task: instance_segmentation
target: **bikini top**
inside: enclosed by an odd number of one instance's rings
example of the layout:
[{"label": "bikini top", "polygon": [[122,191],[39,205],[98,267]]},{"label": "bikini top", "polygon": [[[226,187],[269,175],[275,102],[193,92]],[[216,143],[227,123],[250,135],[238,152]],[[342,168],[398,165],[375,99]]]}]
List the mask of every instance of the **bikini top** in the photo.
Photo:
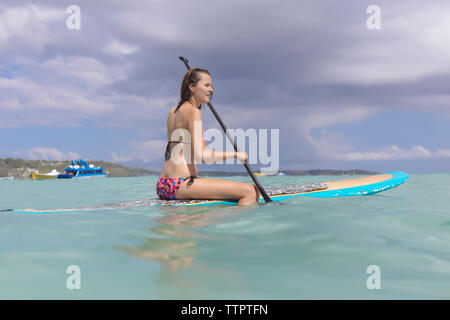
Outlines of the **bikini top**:
[{"label": "bikini top", "polygon": [[169,149],[170,143],[179,143],[190,144],[189,142],[177,141],[168,141],[166,148],[165,155],[165,159],[166,161],[170,159],[170,154]]},{"label": "bikini top", "polygon": [[[169,140],[166,147],[165,155],[165,159],[166,161],[170,159],[170,154],[169,149],[170,143],[179,143],[190,144],[190,142],[177,141],[173,141]],[[179,104],[176,108],[174,112],[175,113],[179,110],[182,104],[183,103],[179,103]],[[203,134],[203,139],[204,143],[206,141],[205,136],[204,130],[202,128]]]},{"label": "bikini top", "polygon": [[[178,141],[173,141],[169,140],[167,143],[165,154],[165,159],[166,161],[170,159],[170,153],[169,151],[170,143],[177,143],[190,144],[190,142]],[[206,138],[205,136],[204,129],[203,131],[203,141],[206,142]]]}]

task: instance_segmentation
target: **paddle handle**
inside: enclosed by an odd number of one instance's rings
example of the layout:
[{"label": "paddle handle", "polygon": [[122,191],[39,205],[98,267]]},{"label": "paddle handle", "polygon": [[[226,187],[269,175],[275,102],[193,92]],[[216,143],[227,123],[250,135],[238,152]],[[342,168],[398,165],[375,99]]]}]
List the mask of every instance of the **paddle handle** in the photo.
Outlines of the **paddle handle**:
[{"label": "paddle handle", "polygon": [[[264,199],[266,203],[271,202],[273,202],[272,201],[266,192],[261,185],[249,166],[247,162],[243,162],[245,168]],[[225,125],[213,106],[209,101],[207,104],[213,114],[224,132],[230,141],[233,145],[235,152],[239,152],[236,144],[234,140],[229,136],[228,131]],[[189,71],[190,67],[188,63],[188,60],[184,57],[180,56],[179,58],[185,65]]]}]

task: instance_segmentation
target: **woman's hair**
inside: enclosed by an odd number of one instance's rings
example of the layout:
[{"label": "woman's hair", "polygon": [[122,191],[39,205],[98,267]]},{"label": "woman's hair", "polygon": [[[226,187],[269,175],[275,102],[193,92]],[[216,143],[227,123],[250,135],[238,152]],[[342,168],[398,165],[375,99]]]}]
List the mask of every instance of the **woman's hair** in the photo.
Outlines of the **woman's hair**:
[{"label": "woman's hair", "polygon": [[190,84],[191,85],[195,86],[198,82],[200,79],[200,73],[204,73],[210,75],[208,76],[212,76],[208,70],[199,68],[190,68],[186,73],[183,78],[180,91],[180,99],[177,106],[175,110],[175,112],[177,112],[181,106],[183,104],[191,98],[192,94],[189,88]]}]

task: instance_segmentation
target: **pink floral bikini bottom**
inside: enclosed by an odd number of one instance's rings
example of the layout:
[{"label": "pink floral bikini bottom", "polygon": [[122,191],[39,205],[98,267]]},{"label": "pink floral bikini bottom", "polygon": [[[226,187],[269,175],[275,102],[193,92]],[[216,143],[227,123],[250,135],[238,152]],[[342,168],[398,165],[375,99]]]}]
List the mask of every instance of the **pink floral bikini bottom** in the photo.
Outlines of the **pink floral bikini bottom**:
[{"label": "pink floral bikini bottom", "polygon": [[191,177],[170,178],[166,178],[160,177],[157,182],[156,189],[156,191],[160,199],[167,200],[172,200],[176,199],[176,194],[178,190],[182,183],[186,180],[188,180],[188,184],[187,185],[188,187],[193,183],[195,178],[194,176],[189,176]]}]

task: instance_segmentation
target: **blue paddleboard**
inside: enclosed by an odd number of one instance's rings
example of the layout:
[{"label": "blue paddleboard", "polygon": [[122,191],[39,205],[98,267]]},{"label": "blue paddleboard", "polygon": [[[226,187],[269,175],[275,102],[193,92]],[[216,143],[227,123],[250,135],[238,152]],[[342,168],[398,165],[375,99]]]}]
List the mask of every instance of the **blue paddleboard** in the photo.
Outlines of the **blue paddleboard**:
[{"label": "blue paddleboard", "polygon": [[[281,201],[298,196],[303,196],[321,198],[329,198],[351,196],[358,196],[375,194],[398,186],[405,182],[409,176],[403,172],[397,171],[376,175],[318,183],[299,185],[290,185],[275,187],[267,187],[265,190],[273,201]],[[201,206],[224,205],[237,205],[237,201],[221,200],[174,200],[146,199],[142,200],[115,203],[102,205],[88,206],[69,209],[14,209],[0,210],[4,212],[28,213],[32,214],[47,213],[91,212],[92,211],[121,209],[130,207],[149,206],[159,205],[160,206]],[[259,202],[263,203],[264,199],[260,198]]]}]

